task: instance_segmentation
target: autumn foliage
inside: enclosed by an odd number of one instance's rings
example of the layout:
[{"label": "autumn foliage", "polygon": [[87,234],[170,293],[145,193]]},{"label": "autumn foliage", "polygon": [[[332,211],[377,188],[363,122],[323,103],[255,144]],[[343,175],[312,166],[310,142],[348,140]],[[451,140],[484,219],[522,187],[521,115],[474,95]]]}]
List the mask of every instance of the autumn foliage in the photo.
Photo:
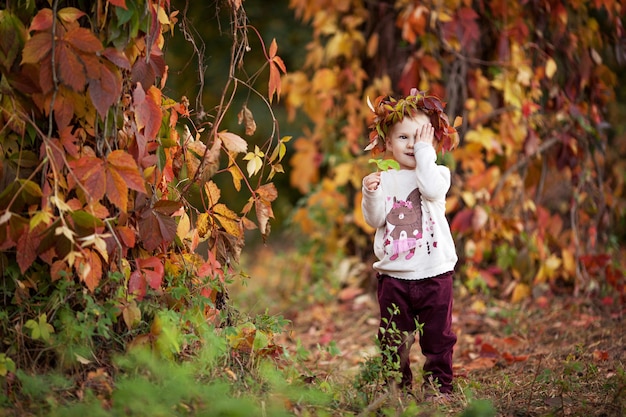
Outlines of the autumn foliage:
[{"label": "autumn foliage", "polygon": [[[212,115],[197,116],[186,97],[167,97],[163,91],[169,75],[163,52],[167,37],[173,34],[180,15],[167,0],[106,0],[78,9],[73,2],[21,2],[0,12],[0,266],[3,298],[7,308],[2,323],[2,334],[19,334],[25,322],[32,323],[29,338],[62,347],[65,340],[52,334],[63,326],[58,316],[83,317],[86,304],[95,303],[109,322],[95,333],[108,339],[113,331],[125,335],[124,342],[138,343],[161,335],[160,325],[144,326],[157,318],[137,305],[147,297],[165,306],[180,309],[193,299],[205,300],[199,309],[205,320],[218,325],[224,298],[224,284],[244,244],[244,230],[255,229],[267,237],[277,191],[270,179],[283,170],[281,164],[289,138],[278,138],[277,128],[265,143],[250,150],[242,134],[253,135],[256,128],[253,113],[245,106],[234,109],[233,93],[248,81],[235,78],[248,41],[245,11],[238,0],[227,2],[234,36],[230,65],[233,73],[224,87],[222,99]],[[280,95],[280,75],[286,71],[275,40],[264,50],[270,74],[267,95],[253,90],[266,104],[271,116],[270,102]],[[232,188],[249,199],[244,208],[231,208],[213,179],[219,175],[229,178]],[[242,135],[225,130],[221,124],[228,111],[241,117]],[[17,342],[9,347],[9,353],[24,348]],[[59,296],[63,303],[52,302]]]},{"label": "autumn foliage", "polygon": [[625,197],[624,190],[625,133],[621,121],[625,112],[618,99],[623,96],[624,34],[622,2],[605,1],[548,1],[514,2],[503,0],[473,2],[389,1],[378,2],[290,0],[297,17],[311,25],[313,32],[304,69],[289,73],[284,79],[285,103],[292,118],[306,114],[312,127],[295,140],[291,183],[307,196],[293,220],[322,247],[330,248],[331,256],[357,255],[368,262],[371,233],[359,210],[361,178],[375,167],[366,165],[370,156],[364,153],[373,116],[365,102],[379,96],[403,96],[413,88],[444,99],[449,120],[462,116],[459,148],[441,158],[455,172],[448,200],[448,212],[460,255],[459,276],[467,289],[493,291],[515,301],[527,299],[535,289],[537,298],[555,292],[596,294],[608,289],[608,304],[625,295],[623,254]]}]

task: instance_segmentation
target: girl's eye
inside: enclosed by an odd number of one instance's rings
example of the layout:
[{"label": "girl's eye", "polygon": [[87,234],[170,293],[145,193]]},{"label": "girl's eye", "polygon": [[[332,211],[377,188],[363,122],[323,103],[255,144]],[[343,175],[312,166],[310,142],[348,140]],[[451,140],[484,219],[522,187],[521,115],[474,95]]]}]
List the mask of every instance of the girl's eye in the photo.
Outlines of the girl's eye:
[{"label": "girl's eye", "polygon": [[404,135],[400,135],[399,138],[400,139],[404,139],[402,140],[408,139],[408,136]]}]

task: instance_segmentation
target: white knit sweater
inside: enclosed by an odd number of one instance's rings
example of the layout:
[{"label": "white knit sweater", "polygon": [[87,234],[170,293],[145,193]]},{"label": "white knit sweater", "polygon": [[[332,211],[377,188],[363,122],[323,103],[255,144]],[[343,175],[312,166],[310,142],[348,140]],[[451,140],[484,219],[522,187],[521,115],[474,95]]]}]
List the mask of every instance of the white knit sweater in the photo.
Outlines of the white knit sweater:
[{"label": "white knit sweater", "polygon": [[370,191],[363,186],[362,209],[366,222],[376,229],[374,251],[379,260],[372,265],[377,272],[402,279],[413,280],[428,278],[453,270],[458,259],[454,243],[445,214],[445,198],[450,186],[450,171],[446,166],[436,165],[436,154],[431,145],[418,142],[415,146],[416,170],[390,170],[382,172],[380,184],[376,190]]}]

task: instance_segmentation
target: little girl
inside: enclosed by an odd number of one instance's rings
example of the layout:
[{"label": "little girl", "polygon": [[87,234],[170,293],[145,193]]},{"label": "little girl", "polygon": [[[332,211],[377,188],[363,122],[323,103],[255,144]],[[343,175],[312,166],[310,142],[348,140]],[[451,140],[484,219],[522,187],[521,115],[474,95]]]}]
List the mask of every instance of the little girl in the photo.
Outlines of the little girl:
[{"label": "little girl", "polygon": [[[366,222],[376,229],[374,251],[378,261],[373,264],[378,276],[378,299],[381,317],[380,330],[378,336],[382,349],[392,353],[398,362],[401,375],[400,387],[410,390],[412,383],[409,354],[418,322],[423,326],[419,342],[426,361],[424,365],[425,387],[438,387],[439,392],[429,392],[425,396],[448,396],[452,391],[452,358],[456,337],[451,327],[453,296],[453,273],[457,259],[455,246],[445,214],[445,199],[450,186],[450,172],[447,167],[436,164],[435,143],[449,149],[453,145],[457,131],[450,127],[441,102],[431,96],[425,96],[412,90],[411,95],[398,101],[393,99],[381,100],[377,108],[372,108],[377,116],[374,123],[372,147],[382,139],[381,148],[390,152],[400,169],[373,173],[364,177],[362,208]],[[397,332],[386,331],[394,322]]]}]

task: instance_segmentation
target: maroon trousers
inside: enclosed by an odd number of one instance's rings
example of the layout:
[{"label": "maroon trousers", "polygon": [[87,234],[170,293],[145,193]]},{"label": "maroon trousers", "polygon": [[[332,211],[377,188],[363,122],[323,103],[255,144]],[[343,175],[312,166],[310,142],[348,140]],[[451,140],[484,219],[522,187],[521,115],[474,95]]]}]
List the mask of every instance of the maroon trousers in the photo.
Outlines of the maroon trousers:
[{"label": "maroon trousers", "polygon": [[[384,352],[391,352],[393,358],[399,362],[402,378],[400,386],[409,389],[412,385],[412,372],[410,368],[409,353],[416,329],[416,320],[423,326],[419,341],[422,352],[426,359],[423,370],[425,383],[430,379],[436,380],[442,393],[450,393],[452,389],[452,362],[453,348],[457,339],[451,328],[453,297],[452,279],[453,271],[431,278],[419,280],[403,280],[380,274],[378,278],[378,296],[381,318],[380,327],[387,330],[379,331],[378,338]],[[394,322],[396,330],[391,330]]]}]

